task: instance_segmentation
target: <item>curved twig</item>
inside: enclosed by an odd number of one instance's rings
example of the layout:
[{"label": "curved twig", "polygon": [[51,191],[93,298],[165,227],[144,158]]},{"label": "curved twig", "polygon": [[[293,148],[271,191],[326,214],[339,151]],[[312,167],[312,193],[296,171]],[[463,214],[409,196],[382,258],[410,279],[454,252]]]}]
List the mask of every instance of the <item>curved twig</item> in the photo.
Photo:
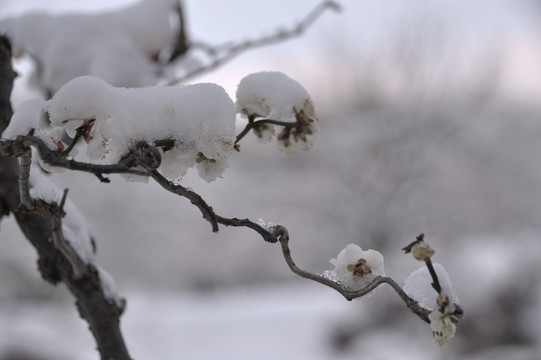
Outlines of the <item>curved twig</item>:
[{"label": "curved twig", "polygon": [[306,15],[304,19],[288,30],[279,31],[272,35],[244,41],[237,43],[228,43],[216,46],[205,46],[206,52],[210,59],[209,63],[200,66],[180,76],[175,77],[167,82],[166,86],[178,84],[185,81],[190,78],[215,69],[230,61],[242,53],[250,50],[283,42],[303,35],[310,26],[327,10],[340,10],[339,4],[334,1],[327,0],[321,2],[311,11]]},{"label": "curved twig", "polygon": [[262,226],[247,219],[229,218],[225,218],[221,216],[216,215],[217,222],[226,226],[241,227],[246,227],[251,229],[255,231],[266,241],[270,243],[276,243],[278,240],[277,233],[270,231]]},{"label": "curved twig", "polygon": [[197,206],[200,210],[206,220],[210,222],[213,232],[218,232],[219,229],[217,220],[216,215],[211,207],[204,201],[200,195],[178,184],[172,182],[167,179],[156,170],[154,170],[149,172],[149,175],[161,186],[166,190],[178,195],[189,199],[193,205]]},{"label": "curved twig", "polygon": [[246,126],[242,131],[236,138],[235,143],[236,144],[253,128],[258,125],[263,124],[271,124],[276,125],[283,126],[287,128],[290,128],[298,126],[298,122],[285,122],[276,120],[268,119],[262,119],[260,120],[248,122]]},{"label": "curved twig", "polygon": [[420,306],[415,300],[411,299],[393,279],[389,277],[384,277],[378,276],[364,288],[357,291],[351,291],[346,289],[340,284],[325,277],[300,269],[294,262],[288,245],[289,241],[289,235],[287,229],[282,226],[278,226],[277,229],[284,259],[292,272],[304,278],[320,283],[337,291],[349,301],[363,296],[369,293],[375,289],[380,285],[384,283],[389,284],[406,304],[408,308],[425,322],[429,323],[428,315],[431,311]]}]

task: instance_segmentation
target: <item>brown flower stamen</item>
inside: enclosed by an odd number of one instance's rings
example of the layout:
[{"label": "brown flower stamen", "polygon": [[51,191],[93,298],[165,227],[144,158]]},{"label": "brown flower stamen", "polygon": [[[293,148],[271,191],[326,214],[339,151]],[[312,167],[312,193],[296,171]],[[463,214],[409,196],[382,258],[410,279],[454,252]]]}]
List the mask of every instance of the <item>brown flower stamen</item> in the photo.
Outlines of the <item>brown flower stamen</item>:
[{"label": "brown flower stamen", "polygon": [[366,260],[362,258],[358,260],[358,261],[353,267],[353,275],[362,277],[367,274],[371,274],[372,272],[371,268],[366,264]]}]

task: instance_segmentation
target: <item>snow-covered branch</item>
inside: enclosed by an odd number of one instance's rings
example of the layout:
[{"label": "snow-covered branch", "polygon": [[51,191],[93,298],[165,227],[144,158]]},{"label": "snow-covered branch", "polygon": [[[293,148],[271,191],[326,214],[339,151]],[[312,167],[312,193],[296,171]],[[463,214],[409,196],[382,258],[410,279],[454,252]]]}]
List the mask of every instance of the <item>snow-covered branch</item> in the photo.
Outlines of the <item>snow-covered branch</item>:
[{"label": "snow-covered branch", "polygon": [[140,170],[133,168],[138,164],[130,157],[122,158],[117,164],[98,164],[81,162],[71,159],[67,159],[57,152],[50,149],[41,138],[30,135],[26,136],[21,136],[16,140],[0,140],[0,153],[4,156],[18,156],[20,147],[25,148],[32,146],[38,150],[40,158],[47,164],[54,167],[63,168],[71,170],[86,172],[94,174],[102,182],[109,182],[111,181],[102,175],[106,174],[124,174],[144,176],[148,176],[146,171]]}]

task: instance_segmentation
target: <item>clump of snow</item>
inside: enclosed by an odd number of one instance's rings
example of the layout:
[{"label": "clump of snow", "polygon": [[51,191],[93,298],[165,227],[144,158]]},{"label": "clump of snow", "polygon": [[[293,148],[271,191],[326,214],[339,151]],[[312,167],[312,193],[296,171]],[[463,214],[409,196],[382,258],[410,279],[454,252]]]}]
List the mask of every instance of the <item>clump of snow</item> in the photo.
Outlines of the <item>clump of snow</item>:
[{"label": "clump of snow", "polygon": [[[236,104],[237,112],[249,118],[264,118],[282,122],[295,123],[294,127],[285,127],[277,137],[279,149],[293,154],[298,149],[309,150],[318,133],[317,118],[311,97],[303,86],[283,73],[277,72],[258,72],[247,76],[240,81],[236,94]],[[274,125],[267,123],[261,123],[253,127],[254,132],[260,141],[267,142],[274,136]]]},{"label": "clump of snow", "polygon": [[261,218],[258,218],[257,220],[257,224],[262,227],[266,230],[271,232],[276,225],[276,224],[272,222],[268,222]]},{"label": "clump of snow", "polygon": [[334,282],[340,282],[340,280],[336,273],[334,271],[330,270],[325,270],[323,273],[319,274],[321,276],[325,278]]},{"label": "clump of snow", "polygon": [[334,274],[327,272],[325,277],[330,278],[336,277],[343,286],[345,288],[352,291],[357,291],[367,286],[372,280],[378,276],[385,276],[384,267],[384,259],[380,252],[371,249],[364,251],[357,244],[349,244],[338,254],[337,258],[330,260],[331,264],[335,265]]},{"label": "clump of snow", "polygon": [[[419,303],[420,306],[429,310],[435,310],[438,308],[437,301],[438,294],[432,286],[431,284],[433,281],[431,276],[427,267],[423,266],[410,274],[406,280],[403,289],[406,293],[406,294]],[[449,277],[444,267],[440,264],[434,262],[433,266],[438,278],[440,284],[444,293],[449,297],[449,301],[453,304],[459,304],[460,302],[454,291]]]},{"label": "clump of snow", "polygon": [[34,136],[35,136],[43,140],[48,147],[53,150],[57,150],[60,139],[59,132],[51,128],[46,118],[46,115],[43,109],[46,103],[44,100],[38,99],[34,99],[22,103],[17,109],[13,115],[7,127],[2,134],[2,138],[9,139],[14,139],[20,135],[24,136],[29,134],[30,130],[34,130]]},{"label": "clump of snow", "polygon": [[122,8],[96,14],[88,13],[75,13],[53,14],[35,12],[0,20],[0,31],[6,32],[12,41],[15,54],[30,53],[39,62],[42,73],[41,81],[46,89],[53,93],[70,80],[80,75],[93,75],[98,76],[117,86],[131,86],[135,87],[152,85],[157,82],[157,69],[154,61],[159,53],[169,42],[171,35],[169,16],[173,4],[173,0],[143,0]]},{"label": "clump of snow", "polygon": [[[66,214],[62,219],[62,230],[64,237],[71,247],[83,261],[84,263],[89,264],[93,263],[95,259],[94,249],[92,243],[92,239],[89,227],[84,217],[78,210],[76,206],[67,198],[64,206],[64,210]],[[30,196],[34,199],[39,199],[49,203],[55,202],[58,204],[60,203],[63,195],[62,191],[44,175],[39,167],[32,165],[30,172]]]},{"label": "clump of snow", "polygon": [[[197,165],[201,177],[207,181],[212,181],[222,174],[227,166],[226,158],[234,151],[235,131],[235,111],[234,104],[223,88],[215,84],[199,84],[184,86],[137,88],[139,89],[117,88],[96,77],[84,76],[72,80],[60,89],[45,107],[52,125],[64,128],[73,135],[78,128],[83,125],[89,126],[90,130],[86,138],[88,156],[92,159],[103,159],[109,163],[116,163],[133,145],[141,141],[159,146],[164,154],[161,169],[168,178],[177,178],[185,174],[187,168]],[[164,146],[158,145],[164,141],[171,141],[172,145]]]},{"label": "clump of snow", "polygon": [[125,301],[119,294],[118,289],[114,280],[112,276],[101,267],[95,264],[95,268],[97,269],[102,289],[106,299],[112,303],[114,303],[118,308],[123,309],[125,306]]},{"label": "clump of snow", "polygon": [[249,75],[243,78],[239,84],[236,94],[237,100],[237,112],[247,115],[254,115],[258,117],[265,117],[287,121],[295,121],[295,115],[292,108],[302,109],[306,100],[311,100],[310,96],[301,84],[280,72],[257,72]]}]

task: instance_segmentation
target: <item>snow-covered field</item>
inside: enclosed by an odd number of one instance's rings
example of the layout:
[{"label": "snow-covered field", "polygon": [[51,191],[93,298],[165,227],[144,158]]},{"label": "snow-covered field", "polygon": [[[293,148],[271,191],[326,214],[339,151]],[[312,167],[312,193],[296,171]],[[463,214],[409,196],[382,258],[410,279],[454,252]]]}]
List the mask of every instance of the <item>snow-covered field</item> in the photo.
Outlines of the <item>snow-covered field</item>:
[{"label": "snow-covered field", "polygon": [[[448,359],[502,359],[532,360],[538,358],[539,349],[534,346],[502,345],[475,353],[458,353],[457,349],[466,347],[466,343],[477,341],[458,329],[456,338],[440,349],[432,340],[429,327],[406,313],[403,308],[401,323],[386,327],[370,326],[345,349],[340,351],[332,346],[333,335],[345,323],[369,324],[378,321],[371,310],[380,299],[377,293],[373,298],[349,303],[331,290],[303,282],[261,287],[245,287],[210,293],[130,293],[127,311],[123,318],[122,327],[131,355],[136,359],[210,359],[263,360],[286,359],[336,360],[371,359],[389,360],[398,359],[411,360]],[[98,358],[93,341],[85,325],[69,302],[64,300],[59,303],[45,302],[2,303],[0,310],[0,359],[25,359],[90,360]],[[537,337],[540,329],[537,324]]]},{"label": "snow-covered field", "polygon": [[[335,292],[316,285],[298,283],[263,287],[231,289],[223,292],[202,294],[156,293],[145,294],[139,293],[127,294],[129,301],[127,311],[123,318],[122,326],[131,355],[136,359],[258,359],[262,360],[285,359],[357,359],[361,358],[380,359],[430,359],[440,353],[446,354],[448,349],[441,350],[432,341],[429,328],[423,323],[415,322],[410,332],[388,329],[380,329],[370,333],[346,352],[333,351],[331,337],[336,327],[345,320],[363,322],[370,317],[370,299],[366,307],[360,302],[349,303]],[[2,304],[0,311],[0,360],[9,352],[26,354],[30,358],[89,360],[98,358],[91,335],[71,304],[67,300],[59,303],[44,302],[12,303]]]}]

